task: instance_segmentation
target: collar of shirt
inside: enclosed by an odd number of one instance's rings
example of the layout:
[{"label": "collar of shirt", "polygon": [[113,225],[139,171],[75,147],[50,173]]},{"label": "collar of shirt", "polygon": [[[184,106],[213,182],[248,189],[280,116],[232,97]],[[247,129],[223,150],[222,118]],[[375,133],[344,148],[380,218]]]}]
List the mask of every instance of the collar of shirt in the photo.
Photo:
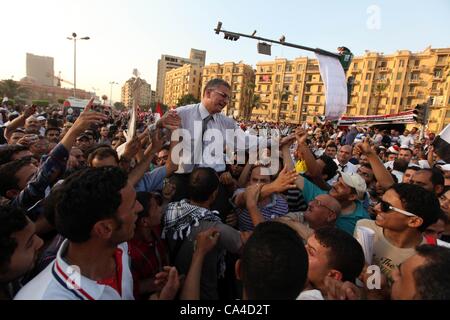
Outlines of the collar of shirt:
[{"label": "collar of shirt", "polygon": [[[101,299],[106,286],[98,283],[82,275],[77,267],[78,266],[71,266],[61,257],[66,253],[69,243],[70,242],[66,239],[63,243],[58,251],[53,268],[52,272],[57,281],[68,290],[72,292],[82,300],[96,300]],[[117,294],[117,299],[121,299],[116,290],[111,290]],[[122,273],[122,295],[123,293],[123,281],[124,276]],[[121,250],[123,255],[123,250],[119,245],[118,250]],[[110,300],[114,298],[108,295]],[[129,254],[126,251],[125,254]]]},{"label": "collar of shirt", "polygon": [[[206,108],[201,102],[198,109],[202,120],[203,120],[211,114],[209,112]],[[212,114],[212,120],[216,120],[216,114]]]}]

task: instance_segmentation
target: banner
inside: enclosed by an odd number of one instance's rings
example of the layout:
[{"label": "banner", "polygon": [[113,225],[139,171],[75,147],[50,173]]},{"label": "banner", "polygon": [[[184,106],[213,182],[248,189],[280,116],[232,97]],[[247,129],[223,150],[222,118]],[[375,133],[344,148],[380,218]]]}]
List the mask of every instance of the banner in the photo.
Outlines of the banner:
[{"label": "banner", "polygon": [[325,116],[327,120],[337,120],[346,112],[347,106],[347,88],[346,77],[342,66],[339,60],[333,57],[323,55],[316,53],[319,63],[320,72],[325,88],[326,105]]}]

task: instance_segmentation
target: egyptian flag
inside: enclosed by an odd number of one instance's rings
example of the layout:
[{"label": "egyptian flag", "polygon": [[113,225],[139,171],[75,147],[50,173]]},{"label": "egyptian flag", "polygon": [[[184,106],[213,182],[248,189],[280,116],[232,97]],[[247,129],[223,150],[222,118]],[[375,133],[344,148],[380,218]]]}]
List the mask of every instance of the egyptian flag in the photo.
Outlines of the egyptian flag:
[{"label": "egyptian flag", "polygon": [[161,117],[163,116],[163,112],[161,108],[160,102],[158,102],[156,106],[155,113],[158,113],[160,116]]},{"label": "egyptian flag", "polygon": [[435,139],[432,144],[434,147],[434,151],[441,159],[447,163],[450,163],[450,124],[448,124],[443,130]]}]

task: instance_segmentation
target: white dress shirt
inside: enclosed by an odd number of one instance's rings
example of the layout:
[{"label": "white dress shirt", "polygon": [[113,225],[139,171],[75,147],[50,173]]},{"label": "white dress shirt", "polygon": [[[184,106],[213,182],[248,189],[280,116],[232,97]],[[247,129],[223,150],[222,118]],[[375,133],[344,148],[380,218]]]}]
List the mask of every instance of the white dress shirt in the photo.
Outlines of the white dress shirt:
[{"label": "white dress shirt", "polygon": [[[190,173],[196,167],[210,167],[214,169],[218,172],[224,171],[226,167],[225,149],[228,148],[233,152],[236,150],[246,150],[250,148],[255,148],[258,144],[265,144],[270,147],[270,141],[263,137],[258,137],[246,134],[233,119],[228,117],[221,113],[212,114],[212,118],[206,125],[207,130],[205,133],[202,142],[202,120],[211,115],[202,103],[184,106],[175,109],[181,120],[181,127],[183,136],[183,140],[181,144],[183,149],[182,155],[179,160],[179,167],[176,173]],[[233,146],[233,138],[233,134],[237,143]],[[174,148],[176,154],[179,151]],[[174,139],[177,138],[175,133]]]}]

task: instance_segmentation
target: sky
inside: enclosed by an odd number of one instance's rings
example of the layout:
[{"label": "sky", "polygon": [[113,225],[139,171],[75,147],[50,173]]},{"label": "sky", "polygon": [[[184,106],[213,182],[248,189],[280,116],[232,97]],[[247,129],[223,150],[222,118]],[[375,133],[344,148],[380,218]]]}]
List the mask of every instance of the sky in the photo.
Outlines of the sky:
[{"label": "sky", "polygon": [[110,96],[111,82],[119,82],[113,88],[113,101],[120,101],[120,86],[132,76],[133,69],[137,68],[143,78],[152,85],[152,90],[156,90],[157,62],[162,54],[189,57],[190,48],[207,50],[206,63],[243,62],[254,66],[260,61],[268,61],[281,57],[291,59],[302,56],[314,57],[312,52],[276,45],[272,45],[272,57],[256,53],[256,40],[243,38],[236,42],[227,40],[213,31],[219,20],[223,23],[222,29],[249,34],[256,30],[258,36],[277,40],[284,34],[287,42],[335,52],[337,47],[346,46],[357,56],[368,50],[389,54],[401,49],[418,52],[430,45],[434,48],[450,47],[450,0],[409,1],[401,0],[366,1],[294,0],[263,1],[259,0],[126,0],[14,0],[2,2],[0,66],[0,79],[10,79],[19,80],[26,75],[26,53],[54,57],[55,74],[61,71],[62,78],[73,82],[73,42],[65,39],[75,31],[79,37],[90,36],[90,41],[77,41],[77,88]]}]

